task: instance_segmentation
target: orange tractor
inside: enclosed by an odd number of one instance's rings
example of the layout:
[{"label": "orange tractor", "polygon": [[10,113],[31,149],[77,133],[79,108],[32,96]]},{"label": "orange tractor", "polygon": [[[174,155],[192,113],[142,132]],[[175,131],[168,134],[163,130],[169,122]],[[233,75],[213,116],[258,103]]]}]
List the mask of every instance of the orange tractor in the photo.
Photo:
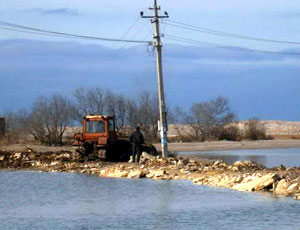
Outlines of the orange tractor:
[{"label": "orange tractor", "polygon": [[[94,159],[98,158],[99,159],[109,161],[128,161],[132,152],[130,143],[127,138],[120,138],[115,130],[115,121],[113,116],[93,115],[94,116],[88,115],[83,118],[82,125],[82,133],[75,134],[75,140],[73,145],[81,146],[76,150],[84,156]],[[153,145],[142,145],[143,151],[153,155],[157,155],[157,151]]]}]

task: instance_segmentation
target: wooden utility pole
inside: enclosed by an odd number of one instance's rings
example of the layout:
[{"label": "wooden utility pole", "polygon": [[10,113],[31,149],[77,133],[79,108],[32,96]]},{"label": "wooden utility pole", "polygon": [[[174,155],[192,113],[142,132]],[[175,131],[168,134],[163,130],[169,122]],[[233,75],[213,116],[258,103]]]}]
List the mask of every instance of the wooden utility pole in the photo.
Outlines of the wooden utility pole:
[{"label": "wooden utility pole", "polygon": [[166,107],[164,89],[163,77],[162,62],[162,47],[160,31],[159,23],[159,19],[163,18],[167,18],[169,17],[167,12],[163,13],[166,15],[160,17],[159,12],[160,8],[157,4],[157,0],[154,0],[154,4],[153,9],[151,6],[149,9],[154,11],[154,16],[144,16],[144,12],[141,12],[141,17],[144,18],[149,18],[151,19],[151,23],[154,24],[154,32],[153,36],[154,40],[153,45],[155,47],[156,51],[157,78],[158,86],[159,111],[160,118],[159,123],[159,130],[161,139],[161,143],[162,153],[164,157],[167,157],[168,153],[168,146],[167,135],[168,129],[166,111]]}]

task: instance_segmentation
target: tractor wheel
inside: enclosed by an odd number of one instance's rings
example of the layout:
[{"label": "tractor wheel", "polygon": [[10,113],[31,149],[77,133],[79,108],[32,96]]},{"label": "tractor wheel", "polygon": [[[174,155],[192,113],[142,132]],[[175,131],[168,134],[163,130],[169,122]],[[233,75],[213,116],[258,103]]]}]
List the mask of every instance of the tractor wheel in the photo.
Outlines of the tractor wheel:
[{"label": "tractor wheel", "polygon": [[106,154],[108,162],[109,161],[118,162],[122,162],[129,161],[131,153],[131,145],[129,141],[125,140],[117,140],[117,141],[109,146],[108,146],[107,150],[107,154]]},{"label": "tractor wheel", "polygon": [[158,150],[154,147],[156,146],[145,144],[143,144],[142,147],[142,151],[147,153],[153,156],[157,156],[160,154],[156,151]]}]

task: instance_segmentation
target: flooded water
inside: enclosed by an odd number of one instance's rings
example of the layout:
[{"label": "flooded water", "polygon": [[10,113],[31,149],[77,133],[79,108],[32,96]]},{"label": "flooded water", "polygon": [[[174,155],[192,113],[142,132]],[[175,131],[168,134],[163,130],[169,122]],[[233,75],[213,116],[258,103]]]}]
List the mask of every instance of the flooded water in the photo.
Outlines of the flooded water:
[{"label": "flooded water", "polygon": [[280,166],[281,164],[287,167],[293,167],[295,166],[300,167],[300,148],[289,148],[287,149],[270,149],[248,150],[230,150],[216,151],[194,152],[181,152],[180,155],[190,155],[194,156],[215,159],[221,159],[230,164],[236,161],[241,160],[249,160],[257,162],[262,164],[268,167],[273,167]]},{"label": "flooded water", "polygon": [[113,179],[77,174],[26,172],[10,172],[0,171],[0,229],[122,229],[178,229],[182,230],[189,229],[248,229],[252,230],[261,229],[300,229],[300,202],[289,198],[272,198],[270,194],[246,193],[219,188],[195,185],[188,181],[158,181],[143,179]]}]

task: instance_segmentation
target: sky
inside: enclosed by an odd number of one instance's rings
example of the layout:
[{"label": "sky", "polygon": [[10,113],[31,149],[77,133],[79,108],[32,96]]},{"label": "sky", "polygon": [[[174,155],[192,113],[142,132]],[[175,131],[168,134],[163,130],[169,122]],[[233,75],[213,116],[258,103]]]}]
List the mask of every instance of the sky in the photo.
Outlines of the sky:
[{"label": "sky", "polygon": [[[41,95],[62,94],[71,97],[76,88],[103,87],[133,97],[143,90],[156,92],[155,57],[152,47],[142,44],[116,43],[51,37],[5,30],[0,25],[0,113],[30,107],[35,98]],[[300,55],[279,55],[268,53],[253,52],[222,49],[174,41],[163,38],[163,56],[165,88],[168,106],[180,106],[187,109],[194,103],[202,102],[218,96],[223,96],[229,98],[233,111],[243,120],[253,117],[276,120],[300,120]],[[0,0],[0,21],[48,30],[91,36],[137,40],[152,40],[152,26],[149,20],[139,18],[139,12],[144,11],[146,16],[153,13],[147,9],[152,4],[152,0],[45,0]],[[171,20],[214,30],[260,38],[300,42],[300,12],[299,1],[293,0],[253,0],[249,1],[235,0],[228,1],[214,0],[191,0],[187,1],[169,0],[160,0],[162,12],[167,11]],[[162,23],[161,28],[163,34],[181,37],[200,41],[247,48],[280,52],[300,53],[300,45],[263,42],[218,36],[174,27]]]}]

